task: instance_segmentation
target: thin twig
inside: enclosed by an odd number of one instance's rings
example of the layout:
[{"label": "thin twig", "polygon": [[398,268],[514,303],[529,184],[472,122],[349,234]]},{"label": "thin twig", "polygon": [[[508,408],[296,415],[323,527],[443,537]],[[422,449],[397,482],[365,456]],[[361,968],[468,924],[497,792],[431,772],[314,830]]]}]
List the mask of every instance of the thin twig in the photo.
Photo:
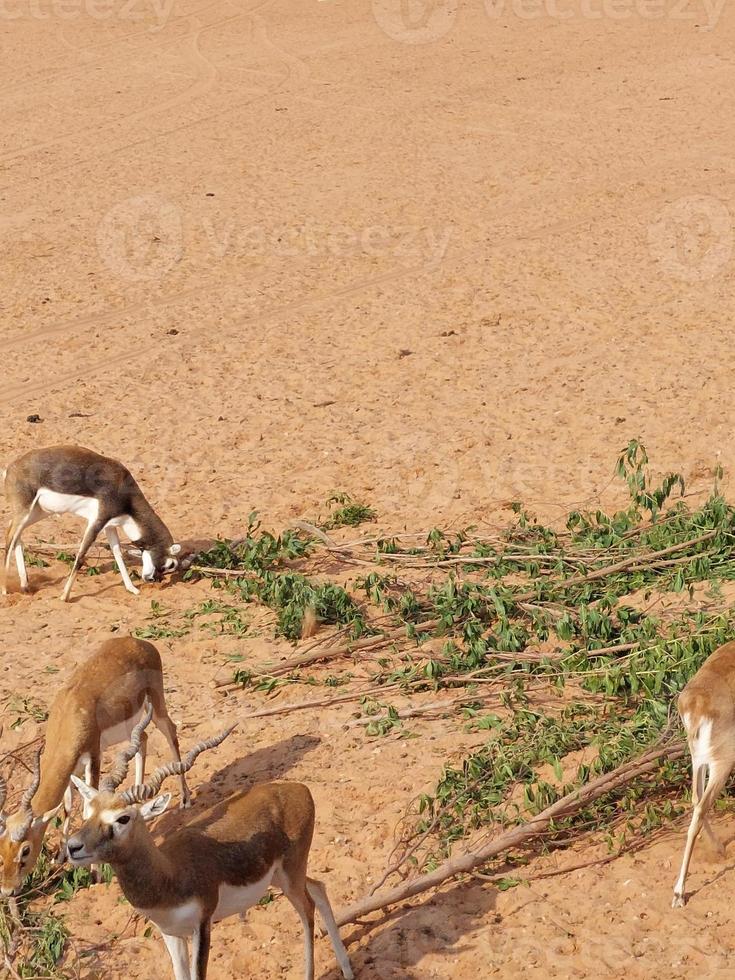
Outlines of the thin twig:
[{"label": "thin twig", "polygon": [[333,705],[358,700],[364,697],[369,697],[390,690],[395,690],[399,685],[391,685],[380,687],[368,688],[339,696],[285,704],[275,707],[252,712],[238,716],[242,721],[269,716],[283,714],[320,707],[329,707]]},{"label": "thin twig", "polygon": [[[406,636],[406,627],[402,626],[374,636],[370,636],[341,646],[327,649],[319,649],[309,653],[303,653],[288,659],[273,667],[262,665],[249,674],[252,679],[282,676],[302,667],[321,661],[329,661],[391,643],[400,638]],[[437,627],[440,621],[436,619],[415,625],[416,631],[429,631]],[[234,689],[242,687],[241,683],[232,681],[216,685],[221,689]]]}]

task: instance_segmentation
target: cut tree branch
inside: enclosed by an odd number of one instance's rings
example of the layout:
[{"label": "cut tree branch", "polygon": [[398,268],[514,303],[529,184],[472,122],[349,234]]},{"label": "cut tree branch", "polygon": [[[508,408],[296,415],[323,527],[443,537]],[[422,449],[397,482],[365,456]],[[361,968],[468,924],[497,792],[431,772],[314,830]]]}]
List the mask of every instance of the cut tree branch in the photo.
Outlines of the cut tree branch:
[{"label": "cut tree branch", "polygon": [[[251,678],[276,677],[320,661],[328,661],[387,644],[406,635],[406,627],[402,626],[337,647],[318,649],[292,657],[272,667],[264,666],[257,667],[251,674]],[[437,627],[441,621],[437,619],[414,625],[417,632],[429,631]],[[242,686],[238,681],[215,685],[220,689],[235,689]]]},{"label": "cut tree branch", "polygon": [[433,871],[385,891],[363,898],[341,912],[336,918],[339,926],[351,923],[368,914],[399,903],[437,887],[449,879],[472,871],[502,853],[521,846],[533,838],[548,832],[553,821],[573,815],[592,801],[618,789],[637,778],[652,772],[663,762],[682,758],[686,749],[682,740],[653,747],[637,758],[569,793],[530,820],[501,834],[479,849],[450,858]]}]

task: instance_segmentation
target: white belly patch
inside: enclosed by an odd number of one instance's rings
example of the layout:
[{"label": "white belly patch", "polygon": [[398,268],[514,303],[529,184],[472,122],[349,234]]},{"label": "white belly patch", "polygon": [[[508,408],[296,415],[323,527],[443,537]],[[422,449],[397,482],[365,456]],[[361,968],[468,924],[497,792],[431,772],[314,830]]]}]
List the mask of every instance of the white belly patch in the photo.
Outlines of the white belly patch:
[{"label": "white belly patch", "polygon": [[[163,934],[187,938],[195,931],[201,920],[202,909],[198,899],[193,899],[179,906],[171,908],[139,909],[140,913],[156,924]],[[275,866],[260,880],[245,886],[234,886],[222,884],[219,889],[219,901],[211,921],[216,922],[233,915],[242,913],[255,904],[265,895],[275,872]]]},{"label": "white belly patch", "polygon": [[133,729],[140,720],[143,714],[143,705],[134,715],[113,726],[101,731],[100,742],[102,750],[124,741],[129,741]]},{"label": "white belly patch", "polygon": [[52,514],[60,514],[71,513],[84,519],[89,522],[95,520],[99,511],[99,500],[95,497],[89,497],[60,493],[41,487],[38,492],[36,502],[44,512]]},{"label": "white belly patch", "polygon": [[138,910],[141,914],[155,923],[163,934],[185,938],[190,936],[198,926],[201,920],[201,906],[198,900],[193,899],[179,906],[170,908],[142,909]]},{"label": "white belly patch", "polygon": [[[60,493],[41,487],[37,494],[36,503],[45,513],[54,514],[72,514],[85,520],[89,523],[97,519],[100,505],[99,498]],[[128,514],[121,514],[108,521],[106,526],[119,527],[131,541],[138,541],[141,536],[140,528],[134,519]]]},{"label": "white belly patch", "polygon": [[235,886],[222,884],[219,889],[219,901],[213,917],[213,921],[219,921],[232,915],[241,913],[257,903],[266,893],[273,877],[275,868],[271,868],[265,876],[258,881],[246,886]]}]

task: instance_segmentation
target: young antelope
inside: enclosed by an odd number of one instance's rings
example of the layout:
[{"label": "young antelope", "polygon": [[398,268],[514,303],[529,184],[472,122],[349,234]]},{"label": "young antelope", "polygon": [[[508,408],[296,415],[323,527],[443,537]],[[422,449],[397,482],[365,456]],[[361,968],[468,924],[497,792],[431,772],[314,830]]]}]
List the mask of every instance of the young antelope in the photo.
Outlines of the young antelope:
[{"label": "young antelope", "polygon": [[[2,811],[5,795],[0,804],[0,891],[5,895],[15,894],[35,867],[49,823],[62,809],[66,815],[62,835],[66,837],[72,805],[72,775],[84,772],[87,783],[97,788],[99,782],[101,754],[105,748],[127,740],[148,703],[155,724],[165,737],[175,760],[180,760],[177,730],[168,714],[165,701],[161,658],[154,644],[127,636],[105,641],[97,652],[79,665],[54,699],[48,717],[43,754],[38,756],[31,781],[16,812],[5,816]],[[147,737],[142,731],[136,761],[136,782],[144,780]],[[181,779],[182,806],[188,806],[190,794],[183,773]]]},{"label": "young antelope", "polygon": [[694,845],[701,829],[705,832],[720,856],[724,856],[725,848],[710,826],[708,814],[725,785],[735,764],[735,642],[729,642],[714,652],[686,685],[679,696],[678,708],[687,736],[692,763],[692,796],[693,810],[679,876],[675,885],[672,906],[676,908],[685,905],[685,883]]}]

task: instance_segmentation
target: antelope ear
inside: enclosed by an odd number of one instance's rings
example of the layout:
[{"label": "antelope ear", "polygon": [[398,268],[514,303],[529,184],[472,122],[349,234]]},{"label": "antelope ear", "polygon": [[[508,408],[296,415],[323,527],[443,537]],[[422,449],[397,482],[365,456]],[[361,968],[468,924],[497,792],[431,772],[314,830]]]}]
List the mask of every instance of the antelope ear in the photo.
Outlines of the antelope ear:
[{"label": "antelope ear", "polygon": [[57,806],[47,811],[39,817],[35,817],[34,824],[39,825],[44,825],[50,823],[64,807],[63,799]]},{"label": "antelope ear", "polygon": [[140,814],[146,822],[154,819],[164,813],[168,806],[172,798],[170,792],[159,796],[150,801],[143,804],[140,808]]},{"label": "antelope ear", "polygon": [[84,782],[84,781],[73,774],[69,777],[80,794],[87,803],[91,803],[98,795],[98,791]]},{"label": "antelope ear", "polygon": [[176,556],[181,552],[182,548],[181,543],[174,543],[169,548],[169,554],[172,556]]}]

